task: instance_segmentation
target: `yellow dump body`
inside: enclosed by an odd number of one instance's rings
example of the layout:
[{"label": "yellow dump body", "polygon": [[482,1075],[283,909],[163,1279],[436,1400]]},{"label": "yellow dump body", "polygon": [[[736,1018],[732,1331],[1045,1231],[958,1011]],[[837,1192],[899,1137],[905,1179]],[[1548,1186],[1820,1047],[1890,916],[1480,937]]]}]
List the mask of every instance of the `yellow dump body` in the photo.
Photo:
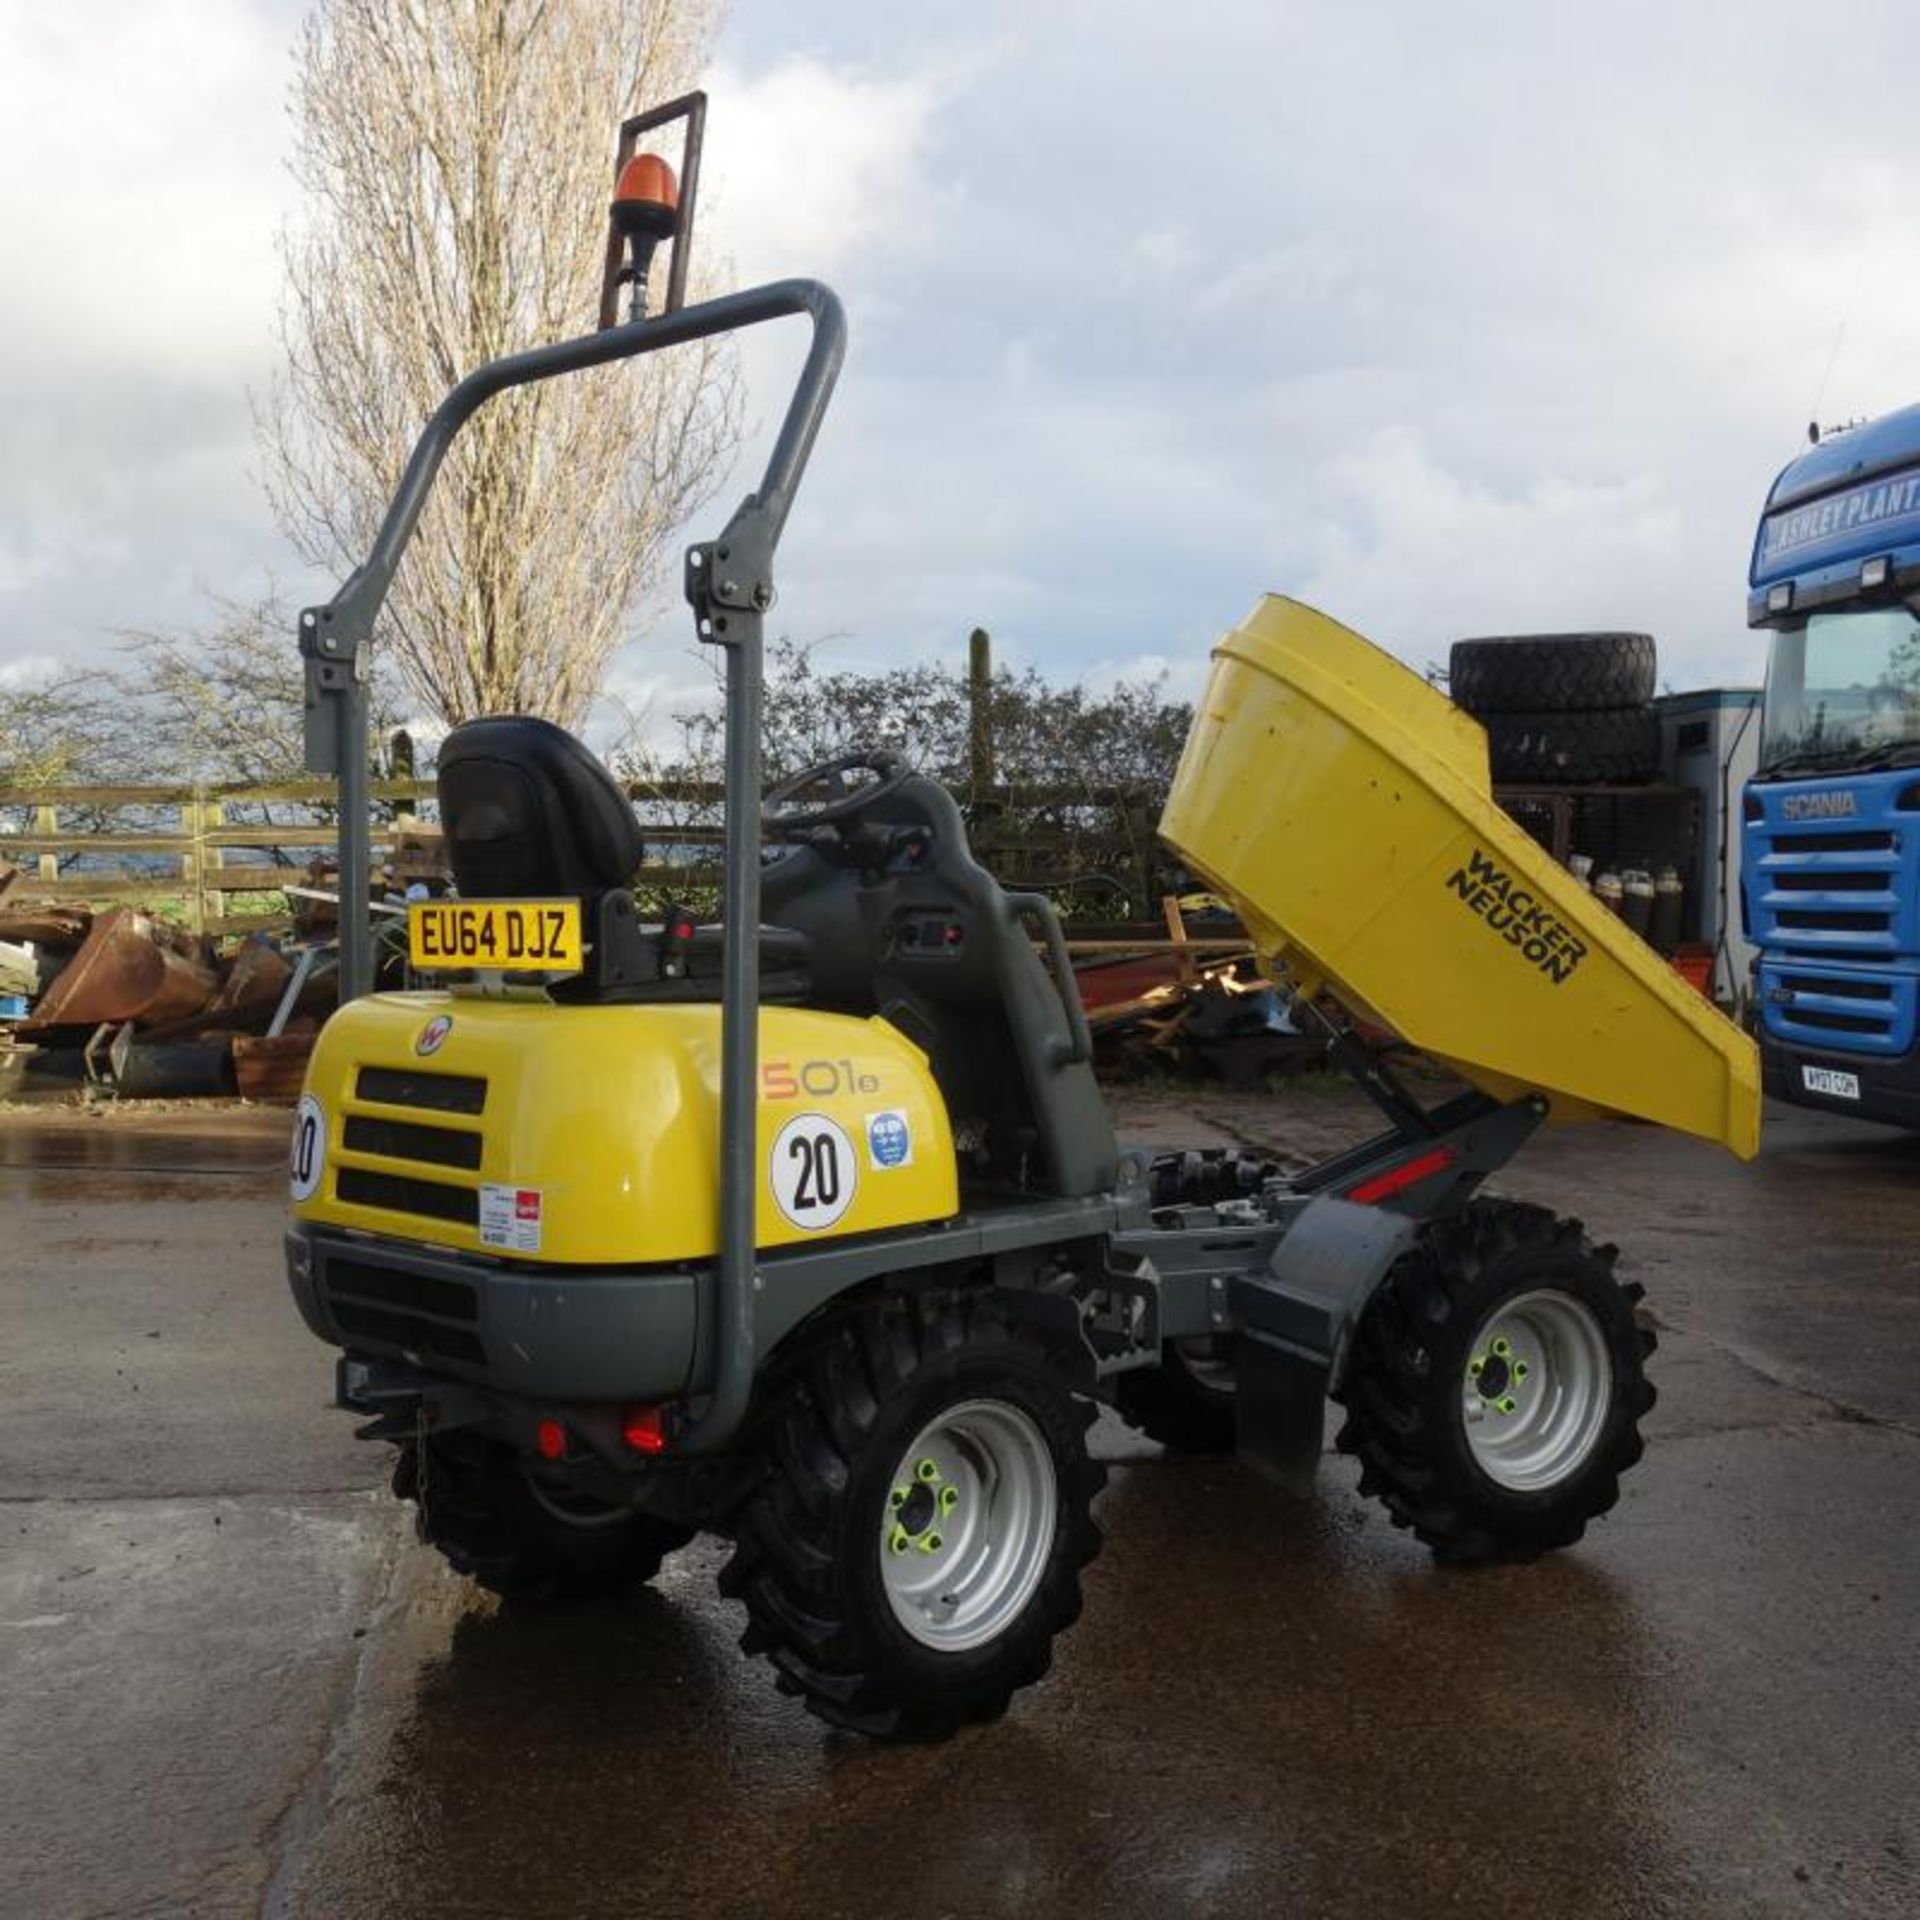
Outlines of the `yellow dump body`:
[{"label": "yellow dump body", "polygon": [[1355,1014],[1385,1025],[1495,1097],[1544,1092],[1558,1119],[1625,1113],[1719,1142],[1744,1158],[1759,1149],[1760,1083],[1756,1046],[1494,805],[1483,729],[1413,673],[1357,634],[1300,603],[1270,595],[1218,647],[1161,823],[1162,838],[1235,907],[1261,950],[1301,981],[1320,982]]}]

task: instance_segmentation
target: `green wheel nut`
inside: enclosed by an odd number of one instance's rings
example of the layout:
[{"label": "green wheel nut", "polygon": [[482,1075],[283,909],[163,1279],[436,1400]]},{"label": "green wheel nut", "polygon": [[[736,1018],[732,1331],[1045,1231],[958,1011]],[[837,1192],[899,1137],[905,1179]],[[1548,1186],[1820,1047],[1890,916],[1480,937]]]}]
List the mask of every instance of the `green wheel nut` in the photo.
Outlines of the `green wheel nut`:
[{"label": "green wheel nut", "polygon": [[1504,1396],[1499,1403],[1499,1409],[1503,1414],[1512,1415],[1517,1409],[1517,1403],[1512,1396]]},{"label": "green wheel nut", "polygon": [[908,1495],[908,1490],[903,1488],[895,1488],[890,1495],[890,1504],[893,1509],[898,1510],[904,1505]]},{"label": "green wheel nut", "polygon": [[1525,1362],[1515,1362],[1513,1369],[1513,1376],[1516,1381],[1526,1379],[1528,1368]]},{"label": "green wheel nut", "polygon": [[917,1463],[916,1473],[919,1480],[925,1483],[933,1483],[940,1478],[938,1464],[932,1458],[924,1458]]},{"label": "green wheel nut", "polygon": [[926,1534],[923,1539],[923,1546],[925,1551],[931,1553],[939,1551],[942,1544],[942,1536],[935,1530]]},{"label": "green wheel nut", "polygon": [[1510,1342],[1505,1337],[1498,1337],[1492,1343],[1492,1351],[1494,1355],[1503,1358],[1510,1354],[1511,1350]]},{"label": "green wheel nut", "polygon": [[1485,1363],[1483,1358],[1476,1358],[1470,1361],[1468,1370],[1470,1377],[1477,1378],[1483,1373]]},{"label": "green wheel nut", "polygon": [[890,1533],[888,1542],[890,1550],[897,1555],[907,1551],[911,1543],[911,1537],[902,1526],[895,1524]]},{"label": "green wheel nut", "polygon": [[940,1508],[942,1512],[951,1512],[958,1503],[960,1493],[956,1487],[949,1485],[943,1488],[939,1496]]}]

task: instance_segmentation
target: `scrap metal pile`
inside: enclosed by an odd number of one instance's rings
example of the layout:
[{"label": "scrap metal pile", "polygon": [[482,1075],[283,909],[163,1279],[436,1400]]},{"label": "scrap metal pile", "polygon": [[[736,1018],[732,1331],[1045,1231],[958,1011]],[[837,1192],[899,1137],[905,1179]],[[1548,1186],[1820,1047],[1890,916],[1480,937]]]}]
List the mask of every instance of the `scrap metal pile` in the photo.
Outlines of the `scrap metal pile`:
[{"label": "scrap metal pile", "polygon": [[1204,894],[1164,900],[1166,938],[1112,927],[1105,938],[1069,938],[1077,979],[1102,1070],[1115,1075],[1169,1073],[1217,1078],[1238,1086],[1253,1086],[1324,1065],[1326,1038],[1301,1033],[1283,997],[1259,969],[1250,940],[1222,903]]},{"label": "scrap metal pile", "polygon": [[97,912],[85,905],[32,899],[31,882],[11,868],[0,868],[0,1099],[94,1088],[138,1099],[229,1094],[264,1100],[294,1100],[321,1019],[334,1002],[324,943],[285,944],[260,933],[223,943],[184,931],[126,905]]}]

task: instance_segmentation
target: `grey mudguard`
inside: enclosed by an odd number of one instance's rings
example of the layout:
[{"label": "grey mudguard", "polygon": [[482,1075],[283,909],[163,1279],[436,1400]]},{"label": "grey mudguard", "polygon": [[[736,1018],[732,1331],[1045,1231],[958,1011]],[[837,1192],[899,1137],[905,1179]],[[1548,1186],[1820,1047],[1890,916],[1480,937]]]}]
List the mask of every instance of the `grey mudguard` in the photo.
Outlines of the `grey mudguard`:
[{"label": "grey mudguard", "polygon": [[1342,1377],[1352,1332],[1372,1293],[1419,1233],[1422,1222],[1406,1215],[1325,1195],[1312,1201],[1295,1216],[1262,1273],[1240,1276],[1233,1283],[1233,1304],[1240,1331],[1235,1355],[1237,1447],[1242,1458],[1292,1484],[1310,1479],[1322,1448],[1326,1394]]}]

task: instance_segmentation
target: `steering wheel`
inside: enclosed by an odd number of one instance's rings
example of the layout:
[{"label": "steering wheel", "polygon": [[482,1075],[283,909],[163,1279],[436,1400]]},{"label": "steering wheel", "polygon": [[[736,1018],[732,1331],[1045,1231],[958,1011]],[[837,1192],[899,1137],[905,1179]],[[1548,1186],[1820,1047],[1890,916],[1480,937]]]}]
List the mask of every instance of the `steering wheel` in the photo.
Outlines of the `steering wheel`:
[{"label": "steering wheel", "polygon": [[[912,775],[912,768],[896,754],[872,749],[855,749],[838,757],[809,766],[765,795],[761,811],[763,827],[772,834],[788,834],[842,822],[899,789]],[[856,786],[848,782],[846,775],[860,770],[876,776],[870,781]],[[824,798],[810,805],[795,804],[816,787],[826,790]]]}]

